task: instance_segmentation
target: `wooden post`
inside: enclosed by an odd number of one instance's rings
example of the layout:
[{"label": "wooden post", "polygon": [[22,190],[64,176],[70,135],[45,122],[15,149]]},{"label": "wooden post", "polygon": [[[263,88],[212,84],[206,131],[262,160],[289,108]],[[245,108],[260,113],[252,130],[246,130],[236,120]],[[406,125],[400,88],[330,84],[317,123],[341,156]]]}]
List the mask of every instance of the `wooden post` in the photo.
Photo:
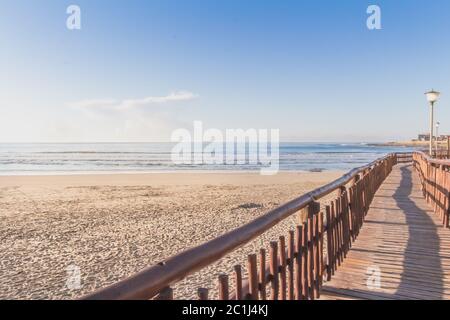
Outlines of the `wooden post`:
[{"label": "wooden post", "polygon": [[308,228],[306,223],[304,223],[302,229],[303,233],[302,238],[302,251],[303,255],[301,259],[302,259],[302,278],[301,276],[302,288],[303,295],[302,299],[308,299],[308,290],[309,286],[308,281]]},{"label": "wooden post", "polygon": [[265,249],[260,249],[260,265],[259,277],[260,291],[260,295],[262,300],[266,300],[266,253]]},{"label": "wooden post", "polygon": [[448,136],[447,141],[447,159],[450,159],[450,136]]},{"label": "wooden post", "polygon": [[235,284],[235,292],[236,300],[242,300],[242,269],[241,265],[236,265],[234,266]]},{"label": "wooden post", "polygon": [[327,281],[330,281],[333,271],[333,252],[332,241],[333,237],[332,230],[332,219],[331,210],[330,205],[326,206],[326,211],[327,231]]},{"label": "wooden post", "polygon": [[199,300],[208,300],[208,289],[206,288],[199,288],[198,291],[198,296]]},{"label": "wooden post", "polygon": [[447,171],[446,168],[443,168],[443,172],[442,173],[444,176],[444,184],[443,186],[445,190],[445,198],[444,203],[445,201],[444,212],[444,225],[445,227],[449,227],[450,221],[449,223],[450,215],[450,171]]},{"label": "wooden post", "polygon": [[338,207],[340,226],[340,258],[341,262],[343,261],[345,249],[346,239],[345,217],[345,201],[344,197],[346,197],[346,188],[343,186],[338,189],[338,198],[339,196],[337,203],[338,203]]},{"label": "wooden post", "polygon": [[280,300],[286,300],[287,283],[286,278],[286,252],[285,237],[280,235],[279,240],[279,245],[280,273]]},{"label": "wooden post", "polygon": [[173,289],[169,287],[163,289],[158,295],[155,299],[156,300],[173,300]]},{"label": "wooden post", "polygon": [[324,231],[324,215],[322,210],[319,215],[318,230],[319,228],[319,260],[320,258],[319,265],[319,286],[321,290],[323,283],[324,260],[324,252],[323,254],[324,246],[324,241],[323,237]]},{"label": "wooden post", "polygon": [[300,225],[304,224],[307,220],[308,216],[308,207],[306,207],[302,209],[297,213],[297,224]]},{"label": "wooden post", "polygon": [[296,233],[295,237],[296,243],[295,272],[295,300],[303,300],[303,274],[302,270],[303,266],[302,262],[303,254],[303,227],[304,226],[300,225],[296,227]]},{"label": "wooden post", "polygon": [[256,254],[250,254],[252,255],[248,255],[248,262],[247,266],[249,277],[249,296],[250,300],[258,300],[258,281],[257,262],[257,258]]},{"label": "wooden post", "polygon": [[277,242],[271,242],[270,245],[270,273],[272,282],[271,295],[271,300],[278,300],[279,283],[278,278],[278,263],[277,250],[278,246]]},{"label": "wooden post", "polygon": [[337,199],[336,204],[336,208],[338,216],[338,220],[339,240],[339,260],[341,264],[343,261],[343,241],[344,237],[343,232],[343,210],[342,197],[341,197]]},{"label": "wooden post", "polygon": [[341,202],[342,227],[343,257],[345,258],[349,249],[350,245],[350,221],[349,212],[348,195],[348,191],[345,187],[341,187],[338,192],[340,196]]},{"label": "wooden post", "polygon": [[333,250],[333,268],[336,272],[337,268],[337,264],[339,259],[338,251],[339,253],[338,235],[338,231],[337,224],[338,224],[336,212],[336,208],[335,201],[331,201],[331,212],[333,224],[332,223],[333,233],[333,240],[332,238],[333,246],[332,244]]},{"label": "wooden post", "polygon": [[316,239],[316,228],[318,224],[317,215],[320,210],[320,204],[317,202],[312,202],[308,207],[308,247],[308,282],[309,296],[311,300],[318,296],[317,287],[318,280],[316,276],[318,268],[318,249]]},{"label": "wooden post", "polygon": [[439,183],[438,190],[438,204],[437,209],[443,225],[445,225],[446,213],[446,209],[445,211],[446,205],[446,195],[444,194],[445,182],[445,175],[444,166],[440,164],[438,172],[439,180],[438,178]]},{"label": "wooden post", "polygon": [[352,239],[352,241],[354,241],[356,237],[356,231],[355,233],[356,227],[356,216],[357,218],[356,211],[356,201],[355,192],[356,186],[359,180],[360,180],[360,176],[356,175],[349,190],[350,212],[349,222],[350,226],[350,235]]},{"label": "wooden post", "polygon": [[313,218],[313,214],[311,213],[309,218],[308,219],[308,226],[307,224],[308,232],[308,238],[307,244],[308,256],[307,261],[308,261],[307,265],[308,273],[307,275],[308,279],[308,294],[310,299],[314,301],[314,285],[315,281],[314,276],[314,238],[313,240],[314,233]]},{"label": "wooden post", "polygon": [[314,290],[315,298],[320,298],[320,262],[319,239],[320,235],[319,234],[319,216],[320,215],[316,214],[313,217],[313,222],[314,234],[313,238],[314,250]]},{"label": "wooden post", "polygon": [[219,300],[229,300],[229,292],[228,275],[224,274],[220,275],[219,276]]},{"label": "wooden post", "polygon": [[288,245],[288,261],[289,259],[288,267],[288,290],[287,299],[290,300],[294,300],[294,270],[295,248],[295,235],[293,230],[289,230]]}]

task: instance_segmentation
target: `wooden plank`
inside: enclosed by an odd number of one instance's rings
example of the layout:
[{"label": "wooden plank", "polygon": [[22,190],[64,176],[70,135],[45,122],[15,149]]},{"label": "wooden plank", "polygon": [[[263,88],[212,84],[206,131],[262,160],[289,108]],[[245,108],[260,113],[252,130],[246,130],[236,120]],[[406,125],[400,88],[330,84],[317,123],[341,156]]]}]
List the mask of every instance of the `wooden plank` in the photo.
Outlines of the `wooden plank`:
[{"label": "wooden plank", "polygon": [[[445,212],[436,215],[433,211],[433,198],[444,206],[446,201],[444,193],[430,184],[426,185],[427,197],[423,199],[421,189],[421,177],[411,165],[397,165],[375,195],[367,213],[366,221],[360,230],[358,236],[341,265],[331,280],[323,284],[321,299],[450,299],[450,231],[443,226]],[[351,212],[351,228],[356,230],[363,221],[359,211],[359,204],[358,186],[354,185],[350,190]],[[366,272],[375,266],[380,272],[380,288],[369,288],[367,280],[372,274]],[[380,180],[380,176],[373,176],[366,180],[369,188],[376,188]],[[445,185],[445,177],[438,175],[433,180]],[[429,174],[436,176],[436,170],[428,167]],[[364,194],[363,203],[371,200]],[[344,220],[344,251],[346,237]],[[359,220],[355,227],[355,218]],[[440,208],[436,206],[438,213]]]}]

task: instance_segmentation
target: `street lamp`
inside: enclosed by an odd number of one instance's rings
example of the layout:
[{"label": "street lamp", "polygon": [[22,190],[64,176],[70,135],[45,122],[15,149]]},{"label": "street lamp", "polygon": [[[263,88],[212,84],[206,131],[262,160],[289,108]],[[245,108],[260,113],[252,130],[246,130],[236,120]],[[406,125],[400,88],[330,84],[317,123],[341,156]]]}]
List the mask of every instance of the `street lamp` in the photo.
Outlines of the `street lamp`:
[{"label": "street lamp", "polygon": [[439,149],[438,151],[439,147],[438,149],[439,143],[439,130],[440,122],[438,122],[440,121],[436,122],[436,132],[435,149],[436,154],[437,156]]},{"label": "street lamp", "polygon": [[429,152],[431,157],[432,155],[432,143],[433,139],[434,115],[434,105],[435,103],[438,99],[441,93],[436,91],[432,90],[426,93],[425,92],[428,101],[430,104],[430,135]]}]

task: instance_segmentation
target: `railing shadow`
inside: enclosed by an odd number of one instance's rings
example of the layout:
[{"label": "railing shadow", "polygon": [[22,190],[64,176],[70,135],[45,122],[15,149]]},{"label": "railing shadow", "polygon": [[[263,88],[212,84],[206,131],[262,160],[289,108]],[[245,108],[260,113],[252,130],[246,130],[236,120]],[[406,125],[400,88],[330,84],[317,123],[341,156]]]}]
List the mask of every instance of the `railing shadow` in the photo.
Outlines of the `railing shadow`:
[{"label": "railing shadow", "polygon": [[[442,265],[439,257],[440,241],[437,231],[437,227],[435,223],[425,211],[417,206],[412,195],[413,191],[413,180],[411,167],[401,167],[401,180],[400,185],[393,195],[394,200],[404,214],[409,233],[408,241],[405,249],[403,261],[403,270],[398,288],[395,295],[400,296],[411,296],[416,290],[419,292],[424,291],[424,285],[432,284],[427,294],[423,299],[442,299],[444,290]],[[427,272],[431,270],[434,272]]]}]

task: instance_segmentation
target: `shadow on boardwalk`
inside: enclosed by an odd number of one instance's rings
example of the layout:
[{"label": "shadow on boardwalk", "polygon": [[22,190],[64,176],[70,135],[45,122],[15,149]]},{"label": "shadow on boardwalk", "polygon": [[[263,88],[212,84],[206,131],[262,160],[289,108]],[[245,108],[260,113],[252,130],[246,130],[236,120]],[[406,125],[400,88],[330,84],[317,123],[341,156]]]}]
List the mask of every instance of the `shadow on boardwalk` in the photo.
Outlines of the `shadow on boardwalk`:
[{"label": "shadow on boardwalk", "polygon": [[[420,189],[420,184],[417,173],[411,165],[399,165],[394,167],[393,171],[379,189],[370,208],[363,227],[359,235],[343,263],[329,282],[324,285],[322,292],[325,299],[398,299],[402,300],[411,299],[431,300],[450,299],[450,231],[443,227],[438,217],[434,214],[424,198]],[[368,281],[372,274],[367,272],[372,267],[379,267],[381,274],[380,287],[371,287]]]},{"label": "shadow on boardwalk", "polygon": [[404,254],[403,269],[399,286],[395,294],[397,296],[409,296],[415,293],[419,294],[424,291],[424,285],[427,284],[427,295],[426,299],[442,299],[444,287],[443,280],[443,271],[439,254],[440,250],[440,241],[435,222],[431,218],[426,211],[418,207],[413,199],[418,198],[413,196],[413,180],[411,167],[402,167],[400,184],[394,194],[393,197],[397,205],[405,215],[405,220],[408,227],[408,239]]}]

